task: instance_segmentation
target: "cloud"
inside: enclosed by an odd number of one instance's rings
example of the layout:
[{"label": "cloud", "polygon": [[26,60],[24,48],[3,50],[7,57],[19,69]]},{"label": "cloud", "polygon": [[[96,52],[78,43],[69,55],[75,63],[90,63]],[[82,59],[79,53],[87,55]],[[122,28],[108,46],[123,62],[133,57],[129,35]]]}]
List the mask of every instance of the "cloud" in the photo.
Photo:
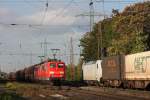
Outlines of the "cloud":
[{"label": "cloud", "polygon": [[[17,15],[19,14],[8,9],[1,9],[0,12],[0,17],[2,22],[8,24],[6,25],[0,25],[0,41],[4,44],[0,46],[2,47],[0,51],[1,52],[5,54],[14,53],[30,53],[31,51],[34,53],[43,53],[43,48],[40,47],[40,43],[44,41],[45,37],[47,40],[47,42],[52,42],[53,44],[48,45],[48,51],[50,54],[50,49],[53,48],[58,48],[62,49],[62,53],[63,51],[64,45],[61,45],[66,43],[69,45],[68,41],[70,37],[69,36],[73,34],[74,39],[78,40],[80,36],[80,32],[74,29],[73,30],[71,25],[76,24],[74,23],[80,24],[82,21],[77,20],[72,13],[74,13],[68,10],[63,11],[61,7],[60,9],[53,9],[48,11],[45,18],[43,26],[37,27],[36,26],[32,27],[26,26],[29,24],[38,24],[40,23],[44,13],[43,11],[35,12],[31,14],[29,13],[21,15]],[[29,65],[31,65],[30,61],[30,56],[21,56],[13,55],[15,56],[5,55],[1,55],[0,59],[4,59],[0,62],[3,66],[10,67],[12,67],[10,69],[6,69],[6,71],[11,71],[14,69],[19,69],[18,66],[20,66],[20,68],[24,68],[24,64],[28,66]],[[33,63],[35,63],[39,62],[39,58],[37,56],[33,56]],[[19,25],[14,25],[16,26],[8,25],[9,24],[13,24],[11,23],[21,24]],[[19,48],[19,44],[21,41],[22,47],[23,48]],[[75,44],[78,44],[75,40]],[[22,24],[27,24],[25,25],[20,25]],[[62,10],[63,12],[63,14],[62,15]],[[14,64],[13,65],[13,66],[10,65]],[[11,63],[9,64],[6,63]]]},{"label": "cloud", "polygon": [[4,17],[10,15],[10,10],[9,10],[5,8],[1,8],[0,11],[0,17]]},{"label": "cloud", "polygon": [[[72,24],[75,20],[75,17],[71,15],[67,15],[63,16],[61,14],[61,16],[57,13],[59,13],[63,10],[61,9],[55,9],[51,10],[48,10],[46,14],[45,13],[45,17],[44,24],[47,25],[68,25]],[[43,17],[45,12],[43,11],[41,12],[37,12],[31,15],[27,15],[22,17],[18,19],[18,22],[26,23],[31,24],[40,24],[42,19],[43,19]],[[66,11],[64,12],[69,12],[67,11]]]},{"label": "cloud", "polygon": [[2,23],[6,24],[15,22],[16,20],[19,16],[19,15],[12,10],[10,9],[5,8],[1,8],[0,11],[0,23]]}]

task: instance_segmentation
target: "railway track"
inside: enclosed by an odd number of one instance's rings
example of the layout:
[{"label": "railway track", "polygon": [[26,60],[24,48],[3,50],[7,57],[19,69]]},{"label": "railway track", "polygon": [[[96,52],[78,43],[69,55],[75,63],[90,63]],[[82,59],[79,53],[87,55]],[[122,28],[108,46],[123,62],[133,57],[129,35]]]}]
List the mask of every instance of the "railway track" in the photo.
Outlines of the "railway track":
[{"label": "railway track", "polygon": [[98,96],[105,98],[110,98],[112,100],[112,99],[115,100],[128,100],[126,99],[135,100],[150,100],[148,99],[147,99],[139,97],[128,96],[122,95],[118,95],[114,93],[113,94],[109,93],[104,92],[106,93],[103,92],[99,92],[88,90],[80,90],[77,92],[83,93],[90,94]]},{"label": "railway track", "polygon": [[[55,98],[55,97],[55,95],[57,99],[51,99],[54,100],[62,100],[61,98],[65,98],[63,100],[146,100],[150,100],[150,96],[149,95],[149,99],[148,98],[133,96],[133,95],[119,94],[117,93],[121,90],[117,88],[116,89],[112,88],[111,87],[111,92],[109,92],[110,90],[110,88],[105,88],[105,91],[102,90],[102,88],[94,87],[81,87],[67,86],[54,86],[46,85],[25,83],[14,83],[15,86],[15,84],[17,85],[16,92],[17,93],[25,95],[29,95],[30,93],[30,97],[28,98],[38,97],[36,98],[40,97],[44,99],[41,100],[49,100],[49,98]],[[142,94],[146,93],[144,91],[140,91],[140,92],[135,95]],[[7,90],[7,88],[4,89],[2,88],[1,87],[2,91]],[[129,91],[127,90],[123,90],[127,92]],[[53,95],[54,97],[50,97]],[[4,87],[3,85],[2,87]]]},{"label": "railway track", "polygon": [[[72,97],[80,95],[78,96],[84,96],[88,98],[93,97],[91,98],[95,98],[95,100],[150,100],[147,98],[139,97],[135,96],[123,95],[119,94],[121,95],[114,93],[116,92],[112,93],[104,92],[100,91],[96,91],[88,89],[79,88],[69,87],[71,88],[67,91],[65,91],[58,94],[60,94],[64,96],[72,98]],[[86,100],[90,100],[92,99],[88,99]],[[63,91],[63,86],[62,89]]]}]

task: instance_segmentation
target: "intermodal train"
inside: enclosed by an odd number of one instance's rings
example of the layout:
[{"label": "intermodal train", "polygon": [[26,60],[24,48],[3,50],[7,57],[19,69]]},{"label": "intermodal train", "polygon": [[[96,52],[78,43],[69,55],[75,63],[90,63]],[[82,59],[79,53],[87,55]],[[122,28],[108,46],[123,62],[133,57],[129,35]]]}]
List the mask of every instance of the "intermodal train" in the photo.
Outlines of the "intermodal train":
[{"label": "intermodal train", "polygon": [[82,67],[83,75],[83,80],[87,82],[96,81],[99,83],[103,84],[105,86],[119,87],[128,88],[134,88],[145,89],[149,89],[150,87],[150,51],[146,51],[146,52],[137,53],[128,55],[119,55],[110,57],[106,57],[101,60],[99,60],[90,64],[88,63],[84,63]]},{"label": "intermodal train", "polygon": [[46,81],[61,80],[65,80],[66,72],[65,74],[66,67],[65,63],[61,61],[53,60],[46,60],[48,61],[44,61],[38,64],[33,65],[28,67],[21,70],[15,71],[17,72],[12,72],[8,74],[8,79],[11,81],[26,81],[31,82]]}]

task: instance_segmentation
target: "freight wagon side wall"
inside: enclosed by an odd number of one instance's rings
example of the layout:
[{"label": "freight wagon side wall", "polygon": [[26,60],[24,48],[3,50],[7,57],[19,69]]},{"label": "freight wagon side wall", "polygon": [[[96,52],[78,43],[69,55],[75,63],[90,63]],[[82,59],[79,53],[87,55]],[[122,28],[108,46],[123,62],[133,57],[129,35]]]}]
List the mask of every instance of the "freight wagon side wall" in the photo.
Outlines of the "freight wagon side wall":
[{"label": "freight wagon side wall", "polygon": [[125,57],[125,69],[124,78],[127,80],[150,80],[150,51],[146,52],[138,53],[135,54],[127,55]]},{"label": "freight wagon side wall", "polygon": [[92,80],[96,80],[96,64],[83,64],[82,68],[83,70],[83,80],[88,80],[86,81]]},{"label": "freight wagon side wall", "polygon": [[102,62],[102,76],[103,80],[120,80],[121,78],[121,70],[122,72],[121,66],[124,66],[122,65],[121,64],[122,56],[118,55],[120,56],[115,56],[104,58]]}]

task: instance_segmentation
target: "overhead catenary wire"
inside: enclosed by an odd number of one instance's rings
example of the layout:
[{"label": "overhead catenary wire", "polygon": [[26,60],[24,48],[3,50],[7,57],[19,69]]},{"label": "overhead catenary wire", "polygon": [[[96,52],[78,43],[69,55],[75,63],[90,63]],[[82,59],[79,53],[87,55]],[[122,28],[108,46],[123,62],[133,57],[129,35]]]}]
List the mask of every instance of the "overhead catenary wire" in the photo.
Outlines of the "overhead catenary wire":
[{"label": "overhead catenary wire", "polygon": [[[48,2],[51,0],[47,0],[47,2],[45,4],[45,8],[44,13],[39,25],[31,24],[10,24],[0,23],[0,25],[11,26],[28,26],[33,28],[34,27],[44,27],[46,26],[41,24],[45,23],[44,22],[46,18],[46,16],[48,9]],[[58,13],[54,19],[54,20],[52,18],[52,21],[54,21],[61,15],[64,13],[65,9],[67,9],[70,4],[71,6],[71,3],[76,3],[76,4],[78,3],[73,0],[71,0],[69,4],[68,2],[68,4],[65,8],[64,6],[64,9],[59,12],[61,13]],[[120,2],[118,3],[123,2],[130,2],[141,1],[139,0],[129,0],[123,1],[117,0],[119,1],[115,0],[106,0],[108,1],[104,0],[95,0],[95,2],[100,2],[105,1],[105,3],[110,1],[111,2]],[[59,27],[64,26],[68,26],[66,25],[59,25],[56,27],[58,27],[61,26]],[[39,0],[36,2],[40,1],[39,2],[43,1],[42,2],[45,0]],[[45,25],[47,26],[53,26],[53,25]],[[57,2],[62,2],[58,0],[57,0]],[[33,1],[37,1],[35,0],[30,0]],[[74,26],[76,25],[72,25],[70,26]],[[57,25],[54,25],[54,27],[55,26]],[[79,25],[82,26],[84,25]],[[52,0],[51,1],[52,3]]]},{"label": "overhead catenary wire", "polygon": [[125,3],[131,3],[143,1],[145,0],[95,0],[95,2],[99,2],[112,3],[116,2]]},{"label": "overhead catenary wire", "polygon": [[[104,0],[106,2],[119,2],[117,1],[122,2],[129,2],[142,1],[149,1],[147,0]],[[0,2],[5,3],[9,3],[7,2],[14,3],[21,3],[25,1],[23,0],[0,0]],[[46,1],[44,0],[30,0],[30,2],[35,3],[42,3]],[[65,3],[69,1],[67,0],[55,0],[52,2],[59,3]],[[76,0],[77,3],[86,3],[84,2],[88,0]],[[104,1],[102,0],[94,0],[95,2],[99,2]],[[52,1],[50,0],[49,0],[47,1]]]},{"label": "overhead catenary wire", "polygon": [[30,24],[16,23],[6,23],[0,22],[0,25],[6,26],[4,25],[9,26],[21,26],[34,27],[43,27],[41,26],[48,27],[54,27],[58,26],[56,27],[69,26],[90,26],[85,24],[81,24],[67,25],[63,24],[65,25],[61,24],[63,25],[53,25],[49,24],[45,25],[34,24]]},{"label": "overhead catenary wire", "polygon": [[[121,4],[125,4],[139,2],[143,2],[148,1],[150,0],[95,0],[93,1],[98,3],[101,2],[105,1],[103,2],[108,3],[115,3],[120,2]],[[21,4],[26,3],[27,3],[27,2],[31,4],[40,3],[40,4],[45,3],[45,0],[37,0],[39,1],[35,0],[32,0],[25,2],[27,0],[18,0],[14,1],[8,0],[0,0],[0,3],[5,3],[18,4],[23,3]],[[48,0],[46,1],[50,1],[54,3],[61,4],[68,3],[68,0],[67,1],[65,0],[56,0],[54,1]],[[83,0],[79,0],[77,1],[77,0],[73,2],[75,3],[79,3],[82,4],[80,3],[85,4],[87,3]]]},{"label": "overhead catenary wire", "polygon": [[[43,26],[44,22],[45,21],[48,10],[49,2],[50,1],[46,0],[44,13],[42,17],[41,22],[38,24],[41,26]],[[40,27],[39,33],[42,34],[42,29]]]},{"label": "overhead catenary wire", "polygon": [[73,2],[75,0],[71,0],[61,11],[59,11],[53,19],[50,20],[53,22],[55,22],[58,17],[63,14],[65,10],[69,7],[70,7],[70,6]]},{"label": "overhead catenary wire", "polygon": [[37,5],[32,3],[33,2],[27,1],[29,0],[25,0],[23,1],[31,7],[36,7],[37,9]]},{"label": "overhead catenary wire", "polygon": [[40,23],[39,25],[43,25],[44,21],[45,21],[47,12],[48,12],[48,8],[49,4],[48,0],[46,0],[44,13]]}]

